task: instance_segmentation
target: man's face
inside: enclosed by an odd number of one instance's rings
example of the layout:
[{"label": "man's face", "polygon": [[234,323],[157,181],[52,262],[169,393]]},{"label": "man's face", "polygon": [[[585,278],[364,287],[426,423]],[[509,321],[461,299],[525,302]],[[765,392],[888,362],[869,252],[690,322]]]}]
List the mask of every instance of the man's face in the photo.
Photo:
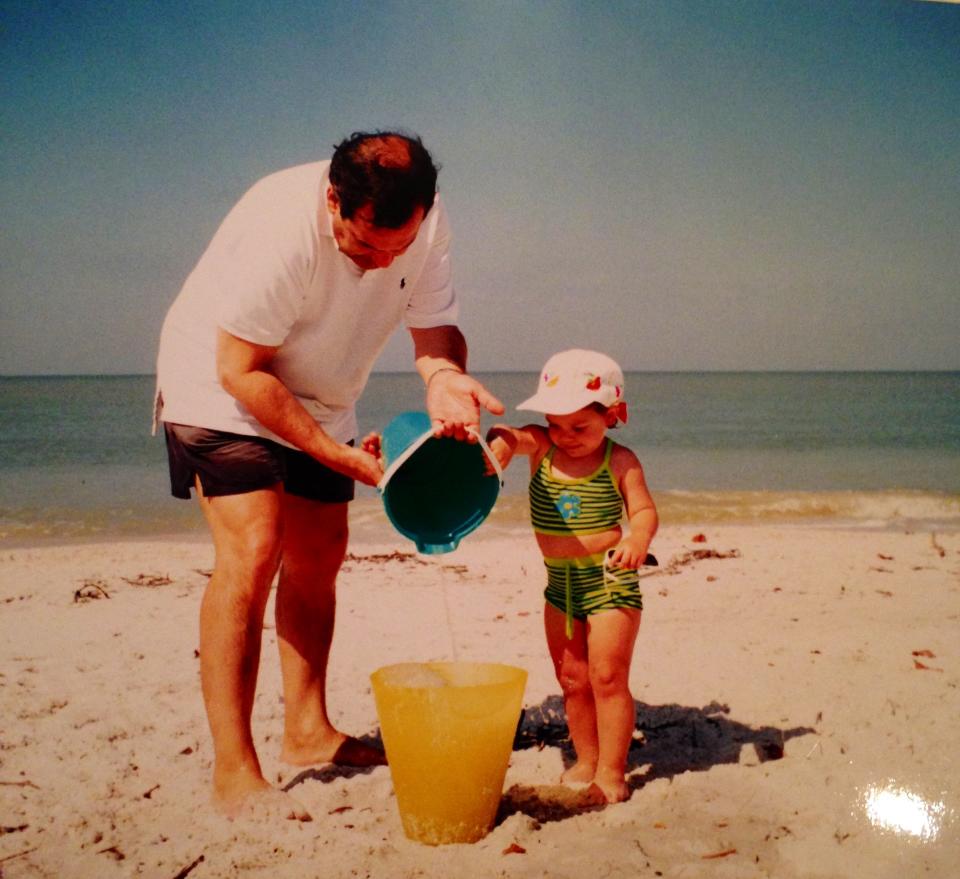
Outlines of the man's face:
[{"label": "man's face", "polygon": [[327,207],[331,214],[333,234],[340,252],[349,258],[363,271],[386,268],[399,256],[405,252],[416,238],[425,213],[422,207],[417,207],[407,224],[395,229],[376,226],[372,221],[373,210],[369,204],[359,208],[349,220],[341,217],[339,200],[331,186],[327,191]]}]

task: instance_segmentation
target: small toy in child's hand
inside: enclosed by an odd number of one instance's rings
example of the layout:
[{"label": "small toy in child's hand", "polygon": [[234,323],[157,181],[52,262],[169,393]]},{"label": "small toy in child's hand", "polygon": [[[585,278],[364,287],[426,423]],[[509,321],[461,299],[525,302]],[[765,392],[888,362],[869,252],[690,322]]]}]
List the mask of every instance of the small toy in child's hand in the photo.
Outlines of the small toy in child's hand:
[{"label": "small toy in child's hand", "polygon": [[[647,553],[647,554],[642,565],[643,567],[652,566],[658,566],[658,561],[652,553]],[[606,557],[607,561],[611,560],[616,549],[612,547],[606,551]]]}]

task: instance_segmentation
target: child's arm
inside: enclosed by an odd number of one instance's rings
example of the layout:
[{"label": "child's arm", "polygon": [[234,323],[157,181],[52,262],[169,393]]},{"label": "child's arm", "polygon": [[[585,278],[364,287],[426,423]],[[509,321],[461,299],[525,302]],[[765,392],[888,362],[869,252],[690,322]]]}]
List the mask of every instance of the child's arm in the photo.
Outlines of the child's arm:
[{"label": "child's arm", "polygon": [[646,558],[650,544],[658,528],[659,521],[656,508],[647,486],[641,464],[633,452],[623,446],[616,446],[611,461],[611,468],[618,479],[621,493],[624,498],[629,526],[629,532],[614,550],[611,559],[613,563],[626,568],[636,568],[642,566]]},{"label": "child's arm", "polygon": [[[538,425],[529,425],[518,428],[505,425],[494,425],[487,433],[486,440],[502,469],[506,469],[515,455],[535,456],[541,447],[546,448],[545,443],[549,443],[546,430]],[[492,465],[488,465],[488,472],[492,472]]]}]

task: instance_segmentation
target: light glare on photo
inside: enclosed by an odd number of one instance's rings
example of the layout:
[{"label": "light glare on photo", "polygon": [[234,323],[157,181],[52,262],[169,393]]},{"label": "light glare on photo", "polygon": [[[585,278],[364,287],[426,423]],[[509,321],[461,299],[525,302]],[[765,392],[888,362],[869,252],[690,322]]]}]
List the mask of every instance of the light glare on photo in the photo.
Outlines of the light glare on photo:
[{"label": "light glare on photo", "polygon": [[914,792],[894,786],[870,787],[864,794],[863,803],[866,814],[871,823],[878,828],[908,835],[927,841],[932,841],[938,836],[945,811],[945,804],[941,801],[930,802]]}]

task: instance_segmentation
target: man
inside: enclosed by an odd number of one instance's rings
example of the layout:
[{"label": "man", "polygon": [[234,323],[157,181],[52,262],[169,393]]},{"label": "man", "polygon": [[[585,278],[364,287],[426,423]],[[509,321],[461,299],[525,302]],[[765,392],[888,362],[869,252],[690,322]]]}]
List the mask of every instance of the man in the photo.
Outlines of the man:
[{"label": "man", "polygon": [[354,134],[337,146],[332,159],[280,171],[256,183],[229,213],[171,307],[162,330],[158,362],[157,410],[165,425],[173,494],[188,499],[193,486],[215,543],[216,562],[200,611],[200,658],[202,690],[214,746],[214,803],[231,817],[252,806],[278,808],[288,817],[310,818],[290,797],[272,788],[263,776],[253,742],[250,723],[260,654],[262,622],[271,584],[277,571],[276,622],[284,690],[285,725],[281,759],[296,766],[327,762],[364,766],[384,762],[382,753],[334,729],[327,714],[325,678],[334,622],[336,577],[347,549],[347,502],[353,498],[354,480],[375,486],[382,474],[377,445],[368,438],[357,448],[355,406],[377,357],[395,328],[404,322],[412,335],[416,368],[426,383],[426,406],[436,434],[463,438],[479,426],[480,407],[501,414],[504,406],[466,372],[467,345],[456,325],[457,304],[450,276],[448,220],[436,190],[437,169],[419,138],[383,132]]}]

